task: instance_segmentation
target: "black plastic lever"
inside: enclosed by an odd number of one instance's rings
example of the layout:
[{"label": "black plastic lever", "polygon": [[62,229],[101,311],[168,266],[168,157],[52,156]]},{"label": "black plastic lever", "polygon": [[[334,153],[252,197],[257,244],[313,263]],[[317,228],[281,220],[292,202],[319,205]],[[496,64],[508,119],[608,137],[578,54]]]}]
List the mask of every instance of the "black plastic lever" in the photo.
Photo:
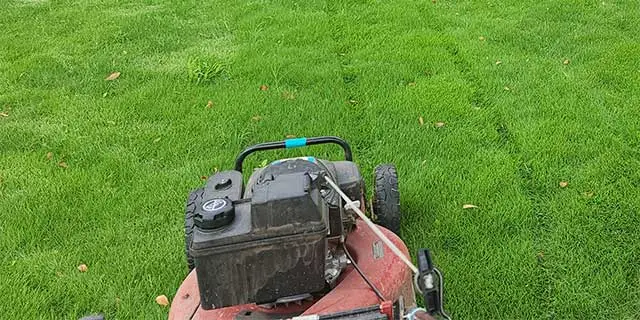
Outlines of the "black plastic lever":
[{"label": "black plastic lever", "polygon": [[441,296],[439,283],[439,279],[435,271],[435,267],[429,250],[424,248],[418,250],[418,263],[419,275],[418,284],[423,295],[426,311],[431,315],[439,313],[442,308],[441,301]]},{"label": "black plastic lever", "polygon": [[418,262],[418,270],[419,272],[416,285],[422,293],[424,299],[425,309],[427,313],[433,316],[438,315],[443,318],[449,320],[452,318],[445,312],[443,303],[444,299],[444,278],[442,273],[436,267],[432,259],[429,249],[422,248],[418,250],[417,258]]}]

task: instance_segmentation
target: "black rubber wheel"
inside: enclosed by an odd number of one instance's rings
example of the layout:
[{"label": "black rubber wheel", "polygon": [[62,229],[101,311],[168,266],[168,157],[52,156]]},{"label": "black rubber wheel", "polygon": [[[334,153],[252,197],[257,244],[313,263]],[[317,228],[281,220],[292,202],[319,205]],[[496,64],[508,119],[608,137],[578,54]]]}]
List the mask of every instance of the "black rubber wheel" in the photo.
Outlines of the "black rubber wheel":
[{"label": "black rubber wheel", "polygon": [[392,164],[380,164],[375,169],[375,176],[373,202],[373,212],[376,217],[376,223],[384,227],[400,236],[401,217],[400,204],[400,197],[397,172],[396,167]]},{"label": "black rubber wheel", "polygon": [[189,247],[193,237],[194,219],[194,215],[196,207],[196,202],[203,197],[204,189],[200,188],[195,190],[190,193],[186,204],[185,213],[185,228],[185,253],[187,264],[189,271],[195,268],[195,262],[193,258],[189,253]]}]

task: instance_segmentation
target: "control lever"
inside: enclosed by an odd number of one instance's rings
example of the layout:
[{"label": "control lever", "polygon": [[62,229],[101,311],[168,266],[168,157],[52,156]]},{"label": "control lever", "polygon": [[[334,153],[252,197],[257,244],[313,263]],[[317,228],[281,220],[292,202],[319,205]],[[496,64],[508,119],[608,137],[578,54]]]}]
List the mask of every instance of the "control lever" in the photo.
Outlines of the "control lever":
[{"label": "control lever", "polygon": [[431,315],[440,315],[446,319],[450,319],[443,307],[443,293],[444,279],[441,272],[435,267],[429,249],[423,249],[418,249],[417,259],[419,272],[417,276],[417,282],[418,288],[422,293],[424,301],[426,312]]}]

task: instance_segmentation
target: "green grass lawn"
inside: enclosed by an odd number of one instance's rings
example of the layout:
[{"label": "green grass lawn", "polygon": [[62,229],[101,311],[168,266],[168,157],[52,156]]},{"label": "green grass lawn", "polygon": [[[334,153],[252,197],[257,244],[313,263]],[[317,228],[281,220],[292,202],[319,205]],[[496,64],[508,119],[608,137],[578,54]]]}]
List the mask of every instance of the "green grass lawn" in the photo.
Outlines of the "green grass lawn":
[{"label": "green grass lawn", "polygon": [[[201,177],[231,167],[237,153],[250,144],[296,136],[339,135],[352,143],[354,156],[369,181],[375,164],[394,161],[399,171],[404,216],[403,231],[410,250],[429,246],[446,277],[446,309],[459,319],[640,319],[640,59],[640,4],[636,1],[417,1],[413,0],[277,1],[96,1],[3,0],[0,14],[0,319],[76,318],[99,311],[111,318],[165,318],[168,311],[153,301],[160,293],[172,298],[187,271],[183,250],[183,206],[189,191],[203,184]],[[250,157],[252,166],[280,157],[309,154],[334,159],[341,157],[338,149],[315,147],[286,153],[270,152]],[[115,81],[104,80],[112,72],[122,73]],[[85,274],[76,269],[82,262],[89,267]],[[478,209],[462,209],[463,204],[476,204]]]}]

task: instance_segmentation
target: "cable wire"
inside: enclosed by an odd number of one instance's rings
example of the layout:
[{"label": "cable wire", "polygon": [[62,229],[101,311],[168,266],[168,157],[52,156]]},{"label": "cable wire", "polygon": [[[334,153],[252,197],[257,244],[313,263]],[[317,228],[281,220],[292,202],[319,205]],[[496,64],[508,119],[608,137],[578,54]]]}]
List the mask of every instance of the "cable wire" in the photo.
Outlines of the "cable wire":
[{"label": "cable wire", "polygon": [[342,246],[342,247],[344,251],[354,268],[360,275],[367,284],[369,285],[381,302],[386,300],[382,294],[378,289],[368,278],[362,271],[359,267],[355,260],[353,259],[344,242],[343,241]]},{"label": "cable wire", "polygon": [[439,296],[440,304],[440,309],[439,311],[443,318],[448,319],[446,320],[451,320],[451,317],[445,312],[444,307],[444,277],[440,270],[438,268],[434,268],[435,273],[437,274],[440,279],[439,283],[440,291],[440,298]]}]

